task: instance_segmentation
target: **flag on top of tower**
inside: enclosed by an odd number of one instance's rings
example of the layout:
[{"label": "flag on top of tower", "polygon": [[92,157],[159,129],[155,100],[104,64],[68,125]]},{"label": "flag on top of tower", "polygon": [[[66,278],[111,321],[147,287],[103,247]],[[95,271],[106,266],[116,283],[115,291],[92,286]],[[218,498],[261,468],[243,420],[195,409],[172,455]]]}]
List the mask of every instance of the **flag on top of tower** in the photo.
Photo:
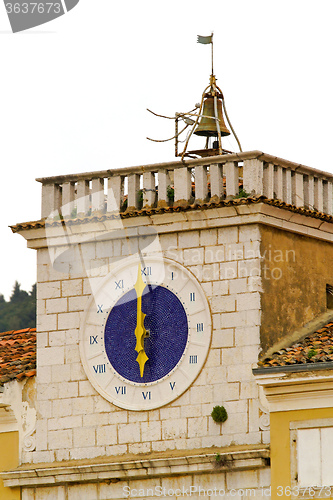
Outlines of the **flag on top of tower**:
[{"label": "flag on top of tower", "polygon": [[203,36],[197,35],[197,43],[205,44],[209,44],[212,43],[213,39],[213,34],[209,36]]}]

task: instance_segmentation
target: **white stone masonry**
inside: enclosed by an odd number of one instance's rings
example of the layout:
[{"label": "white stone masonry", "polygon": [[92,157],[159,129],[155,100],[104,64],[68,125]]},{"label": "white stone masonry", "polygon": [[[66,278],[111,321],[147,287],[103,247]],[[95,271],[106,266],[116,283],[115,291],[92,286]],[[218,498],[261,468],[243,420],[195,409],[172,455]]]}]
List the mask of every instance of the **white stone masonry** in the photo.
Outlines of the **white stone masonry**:
[{"label": "white stone masonry", "polygon": [[[36,451],[24,454],[23,462],[46,462],[55,460],[84,459],[128,453],[139,453],[180,449],[186,450],[206,447],[264,443],[268,441],[267,431],[262,431],[259,426],[258,392],[251,368],[258,358],[260,318],[260,285],[259,226],[248,225],[178,231],[160,234],[159,241],[165,256],[182,263],[197,277],[205,292],[211,308],[213,323],[212,343],[207,360],[200,374],[193,384],[182,396],[163,408],[145,412],[132,412],[118,408],[101,397],[90,384],[81,365],[79,349],[79,329],[94,279],[57,271],[51,266],[47,248],[38,250],[38,282],[37,389],[38,411]],[[128,245],[108,241],[110,258],[107,257],[106,242],[96,241],[93,245],[94,269],[102,269],[106,275],[114,258],[130,254]],[[227,422],[217,425],[210,416],[214,405],[224,405],[228,413]],[[175,228],[178,214],[172,214]]]}]

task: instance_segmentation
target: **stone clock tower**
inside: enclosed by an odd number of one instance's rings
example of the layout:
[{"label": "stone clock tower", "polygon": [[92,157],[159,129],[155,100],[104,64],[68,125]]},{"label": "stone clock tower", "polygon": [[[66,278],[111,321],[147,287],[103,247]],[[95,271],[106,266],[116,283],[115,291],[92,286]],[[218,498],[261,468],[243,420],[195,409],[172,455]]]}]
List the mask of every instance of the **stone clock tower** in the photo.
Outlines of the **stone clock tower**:
[{"label": "stone clock tower", "polygon": [[[12,229],[25,237],[29,247],[37,250],[38,285],[36,449],[23,453],[20,468],[4,475],[6,486],[21,486],[23,500],[98,500],[166,496],[246,497],[246,490],[262,498],[270,484],[269,422],[266,406],[252,372],[261,350],[269,347],[302,323],[308,322],[326,310],[326,282],[333,282],[333,268],[317,262],[308,269],[312,279],[305,281],[297,298],[293,298],[304,260],[324,249],[332,237],[329,221],[332,213],[332,180],[331,175],[254,151],[151,165],[39,179],[43,186],[42,220],[18,225]],[[222,424],[211,417],[215,406],[225,407],[227,418]],[[312,215],[321,211],[321,220]],[[239,198],[240,185],[244,196]]]}]

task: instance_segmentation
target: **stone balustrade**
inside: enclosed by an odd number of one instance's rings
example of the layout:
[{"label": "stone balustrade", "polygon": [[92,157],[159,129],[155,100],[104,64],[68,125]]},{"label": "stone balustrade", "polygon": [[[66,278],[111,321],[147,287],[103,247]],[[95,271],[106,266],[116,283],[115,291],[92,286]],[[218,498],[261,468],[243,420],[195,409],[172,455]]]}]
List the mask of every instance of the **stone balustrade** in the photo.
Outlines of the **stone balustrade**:
[{"label": "stone balustrade", "polygon": [[232,154],[188,160],[184,162],[176,161],[165,163],[43,178],[36,179],[42,183],[42,219],[60,213],[64,218],[88,215],[136,210],[142,207],[159,207],[228,199],[238,196],[241,187],[243,195],[264,195],[296,206],[312,209],[329,214],[333,214],[333,175],[322,171],[291,162],[256,151]]}]

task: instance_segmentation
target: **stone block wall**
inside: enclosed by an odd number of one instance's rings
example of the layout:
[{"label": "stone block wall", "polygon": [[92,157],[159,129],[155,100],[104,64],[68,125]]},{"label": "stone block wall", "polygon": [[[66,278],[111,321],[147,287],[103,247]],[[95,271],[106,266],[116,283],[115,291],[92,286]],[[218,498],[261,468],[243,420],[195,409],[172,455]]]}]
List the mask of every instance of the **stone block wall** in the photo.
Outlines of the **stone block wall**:
[{"label": "stone block wall", "polygon": [[[160,215],[165,225],[159,233],[159,243],[165,256],[182,263],[197,277],[205,292],[211,308],[213,323],[212,344],[204,367],[192,386],[179,398],[162,408],[145,412],[126,411],[115,406],[101,397],[89,383],[81,365],[79,349],[79,331],[81,319],[92,289],[100,279],[108,273],[114,261],[131,253],[136,246],[123,240],[105,241],[91,239],[85,249],[93,264],[89,278],[83,273],[71,272],[70,263],[59,271],[52,266],[48,248],[43,247],[38,250],[37,418],[36,451],[23,453],[23,462],[48,462],[75,459],[90,459],[101,457],[182,449],[187,450],[207,447],[265,443],[269,441],[268,431],[260,429],[260,414],[257,385],[250,369],[259,357],[261,308],[260,301],[261,284],[259,251],[260,239],[259,225],[254,224],[213,227],[202,222],[202,212],[197,212],[197,221],[187,222],[185,231],[182,226],[183,214]],[[228,420],[222,424],[215,423],[210,415],[214,405],[224,405],[228,413]],[[56,251],[61,255],[62,246]]]}]

